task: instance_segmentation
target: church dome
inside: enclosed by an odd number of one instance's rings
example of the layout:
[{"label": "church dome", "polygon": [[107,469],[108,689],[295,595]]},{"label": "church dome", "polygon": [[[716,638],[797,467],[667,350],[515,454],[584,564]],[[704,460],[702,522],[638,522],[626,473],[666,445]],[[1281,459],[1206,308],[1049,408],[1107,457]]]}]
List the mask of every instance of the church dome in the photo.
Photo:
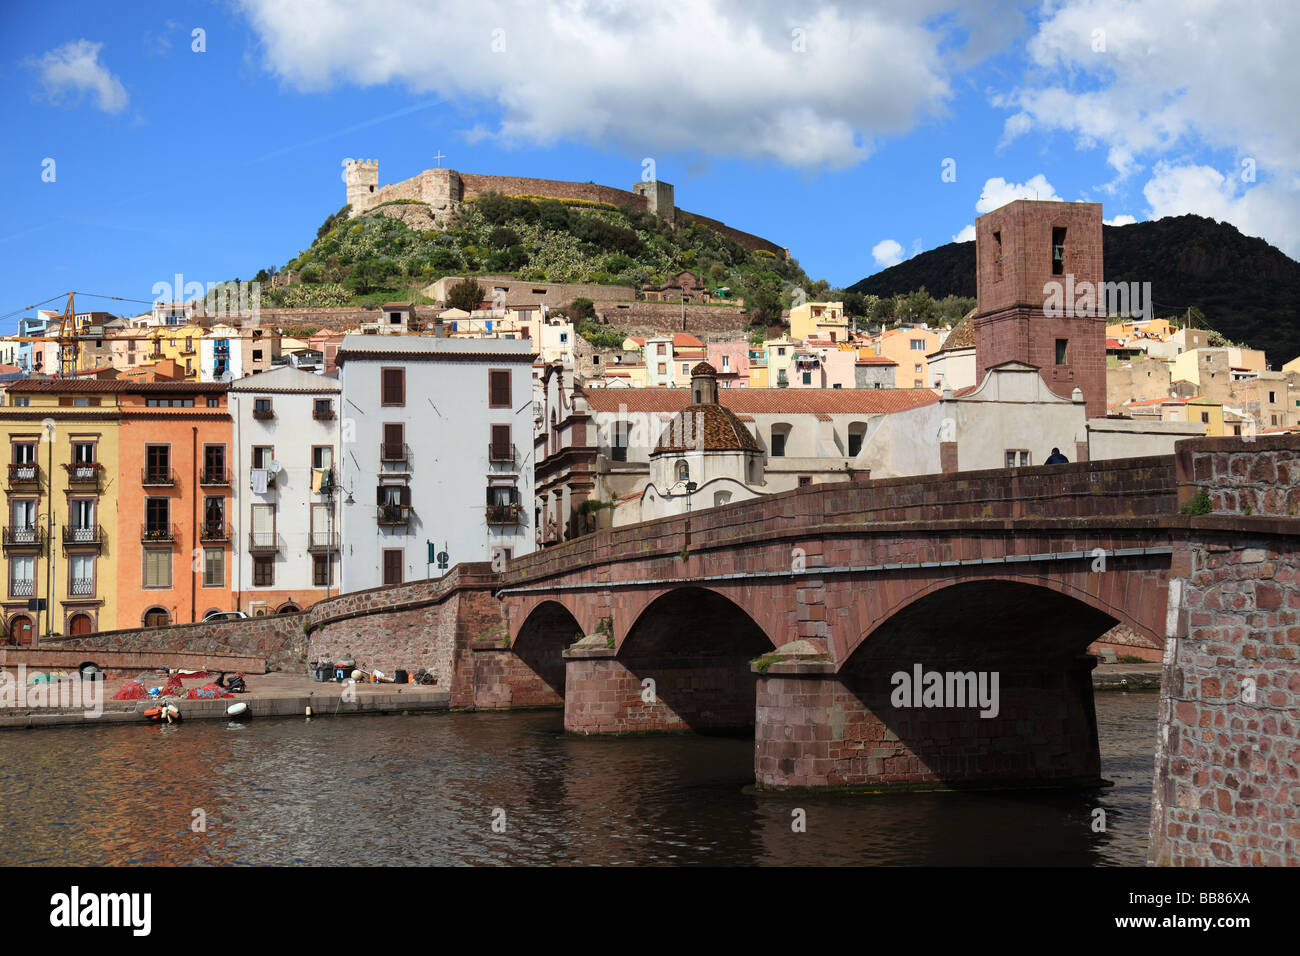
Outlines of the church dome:
[{"label": "church dome", "polygon": [[733,412],[724,406],[716,403],[690,404],[669,421],[652,454],[701,450],[708,451],[740,451],[757,453],[761,451],[754,437]]},{"label": "church dome", "polygon": [[717,373],[715,368],[706,361],[702,361],[691,369],[691,376],[712,376],[716,377]]}]

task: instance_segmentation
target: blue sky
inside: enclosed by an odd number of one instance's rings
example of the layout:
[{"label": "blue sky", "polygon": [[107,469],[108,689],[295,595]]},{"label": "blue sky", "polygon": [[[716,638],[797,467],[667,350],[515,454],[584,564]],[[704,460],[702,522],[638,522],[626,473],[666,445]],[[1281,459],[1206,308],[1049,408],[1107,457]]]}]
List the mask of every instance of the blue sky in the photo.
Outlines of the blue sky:
[{"label": "blue sky", "polygon": [[[150,301],[157,282],[241,279],[294,256],[343,202],[342,160],[374,157],[384,184],[429,168],[440,150],[451,169],[631,186],[651,157],[660,178],[675,184],[678,205],[785,244],[810,275],[841,286],[964,234],[979,213],[1022,195],[1102,202],[1109,222],[1194,212],[1224,220],[1300,256],[1300,128],[1292,114],[1300,88],[1291,62],[1300,34],[1300,5],[1198,0],[1066,0],[1037,5],[994,0],[846,4],[721,0],[669,3],[516,4],[483,0],[470,6],[415,0],[240,0],[180,3],[7,5],[0,39],[6,204],[0,227],[0,316],[71,289]],[[130,312],[134,305],[87,298],[78,305]]]}]

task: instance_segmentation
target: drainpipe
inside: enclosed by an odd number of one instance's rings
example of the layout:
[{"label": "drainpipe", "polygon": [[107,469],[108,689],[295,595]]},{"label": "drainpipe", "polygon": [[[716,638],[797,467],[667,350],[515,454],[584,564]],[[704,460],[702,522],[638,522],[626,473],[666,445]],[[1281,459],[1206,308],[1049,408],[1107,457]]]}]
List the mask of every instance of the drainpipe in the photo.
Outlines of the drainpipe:
[{"label": "drainpipe", "polygon": [[[199,535],[197,511],[197,505],[199,494],[197,452],[197,426],[192,426],[192,482],[191,487],[192,509],[192,516],[191,529],[194,536],[191,561],[198,546],[198,539]],[[196,621],[196,576],[197,572],[191,571],[191,624]]]}]

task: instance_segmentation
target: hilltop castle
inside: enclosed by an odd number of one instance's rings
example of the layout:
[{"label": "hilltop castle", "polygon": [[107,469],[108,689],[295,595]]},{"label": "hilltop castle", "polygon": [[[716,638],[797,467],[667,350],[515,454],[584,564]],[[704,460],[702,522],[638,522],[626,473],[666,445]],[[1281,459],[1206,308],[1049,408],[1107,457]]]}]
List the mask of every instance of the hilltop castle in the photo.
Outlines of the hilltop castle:
[{"label": "hilltop castle", "polygon": [[762,249],[788,259],[788,250],[760,237],[734,229],[718,221],[678,209],[674,203],[674,188],[672,184],[652,179],[634,184],[630,191],[595,184],[466,173],[441,168],[427,169],[406,180],[379,187],[377,159],[349,161],[346,165],[346,201],[351,207],[351,216],[356,216],[386,202],[402,199],[426,203],[437,227],[445,228],[462,202],[493,192],[511,196],[534,196],[561,199],[579,199],[621,206],[630,205],[650,213],[674,226],[680,221],[698,222],[730,237],[751,251]]}]

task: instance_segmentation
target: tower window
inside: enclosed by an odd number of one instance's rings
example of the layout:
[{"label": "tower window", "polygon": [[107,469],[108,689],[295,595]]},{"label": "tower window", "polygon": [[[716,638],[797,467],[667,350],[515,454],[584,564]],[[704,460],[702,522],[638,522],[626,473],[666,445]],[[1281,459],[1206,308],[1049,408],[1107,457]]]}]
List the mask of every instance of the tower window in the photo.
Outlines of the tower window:
[{"label": "tower window", "polygon": [[1067,353],[1068,339],[1055,339],[1055,363],[1058,365],[1063,365],[1067,363]]},{"label": "tower window", "polygon": [[1064,270],[1066,227],[1054,227],[1052,231],[1052,275],[1062,275]]},{"label": "tower window", "polygon": [[993,231],[994,253],[994,277],[995,281],[1002,279],[1002,243],[1000,231]]}]

